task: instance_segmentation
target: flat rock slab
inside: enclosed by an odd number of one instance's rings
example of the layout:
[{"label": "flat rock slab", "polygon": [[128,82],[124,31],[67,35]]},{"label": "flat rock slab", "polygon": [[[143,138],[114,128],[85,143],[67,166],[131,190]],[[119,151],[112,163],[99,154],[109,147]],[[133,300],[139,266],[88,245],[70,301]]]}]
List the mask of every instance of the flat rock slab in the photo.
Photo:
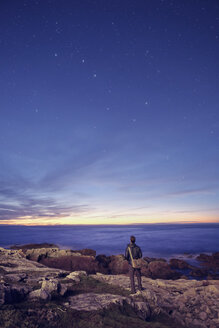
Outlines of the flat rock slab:
[{"label": "flat rock slab", "polygon": [[109,305],[114,304],[122,305],[126,299],[127,298],[122,296],[109,294],[84,293],[86,294],[75,295],[77,296],[72,296],[68,298],[70,308],[80,311],[93,311],[103,309],[109,307]]},{"label": "flat rock slab", "polygon": [[0,267],[5,274],[11,274],[12,278],[12,274],[27,275],[31,275],[31,273],[38,273],[42,278],[44,273],[46,276],[50,273],[58,274],[59,273],[63,273],[67,271],[61,270],[62,269],[49,268],[37,262],[32,261],[28,260],[25,258],[20,250],[8,250],[1,248],[0,249]]},{"label": "flat rock slab", "polygon": [[[144,302],[148,304],[153,314],[156,315],[163,314],[183,326],[193,328],[219,328],[219,280],[200,281],[179,279],[181,280],[163,280],[161,279],[153,280],[149,278],[142,277],[142,283],[144,290],[140,294]],[[108,275],[98,274],[91,277],[110,284],[125,288],[130,288],[130,279],[124,275]],[[134,301],[139,297],[139,293],[132,295]]]}]

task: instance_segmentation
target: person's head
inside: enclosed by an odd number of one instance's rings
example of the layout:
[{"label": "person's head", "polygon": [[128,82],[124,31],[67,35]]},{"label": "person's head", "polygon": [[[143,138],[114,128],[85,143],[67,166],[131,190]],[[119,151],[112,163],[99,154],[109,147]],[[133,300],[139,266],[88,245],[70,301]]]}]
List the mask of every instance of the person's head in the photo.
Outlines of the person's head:
[{"label": "person's head", "polygon": [[131,243],[135,243],[136,238],[134,237],[136,236],[131,236],[130,239]]}]

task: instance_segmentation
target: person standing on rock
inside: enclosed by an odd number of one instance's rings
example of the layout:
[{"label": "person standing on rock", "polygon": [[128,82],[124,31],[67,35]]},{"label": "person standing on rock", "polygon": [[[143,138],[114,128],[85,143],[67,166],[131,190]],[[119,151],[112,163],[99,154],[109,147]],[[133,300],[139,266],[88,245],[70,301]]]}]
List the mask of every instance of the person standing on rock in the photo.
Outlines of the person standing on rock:
[{"label": "person standing on rock", "polygon": [[128,260],[129,264],[129,272],[131,287],[131,291],[132,293],[136,293],[134,278],[135,273],[136,273],[138,284],[138,288],[139,290],[143,290],[141,280],[141,270],[138,266],[135,260],[142,258],[142,252],[140,247],[135,244],[136,239],[135,236],[131,236],[130,239],[130,243],[128,244],[126,248],[125,255],[126,260]]}]

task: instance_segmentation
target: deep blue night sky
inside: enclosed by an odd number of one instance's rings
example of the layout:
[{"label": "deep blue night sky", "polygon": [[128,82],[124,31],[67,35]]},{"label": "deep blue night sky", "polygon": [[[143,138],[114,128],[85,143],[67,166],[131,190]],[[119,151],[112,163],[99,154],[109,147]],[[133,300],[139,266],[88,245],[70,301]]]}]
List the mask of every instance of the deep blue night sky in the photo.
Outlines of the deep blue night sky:
[{"label": "deep blue night sky", "polygon": [[37,0],[2,0],[0,6],[0,30],[1,68],[0,91],[0,222],[8,224],[65,224],[114,223],[181,222],[219,221],[219,91],[219,2],[215,0],[162,0],[125,0]]}]

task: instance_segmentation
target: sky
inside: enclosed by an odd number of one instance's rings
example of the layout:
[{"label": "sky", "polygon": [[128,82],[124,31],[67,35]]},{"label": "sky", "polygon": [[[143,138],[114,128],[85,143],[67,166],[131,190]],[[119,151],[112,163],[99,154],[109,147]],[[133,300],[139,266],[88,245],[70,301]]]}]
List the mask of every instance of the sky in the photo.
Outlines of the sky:
[{"label": "sky", "polygon": [[219,222],[219,34],[219,2],[215,0],[59,0],[1,0],[0,5],[0,149],[0,224],[48,225],[53,224],[121,224],[183,222]]}]

